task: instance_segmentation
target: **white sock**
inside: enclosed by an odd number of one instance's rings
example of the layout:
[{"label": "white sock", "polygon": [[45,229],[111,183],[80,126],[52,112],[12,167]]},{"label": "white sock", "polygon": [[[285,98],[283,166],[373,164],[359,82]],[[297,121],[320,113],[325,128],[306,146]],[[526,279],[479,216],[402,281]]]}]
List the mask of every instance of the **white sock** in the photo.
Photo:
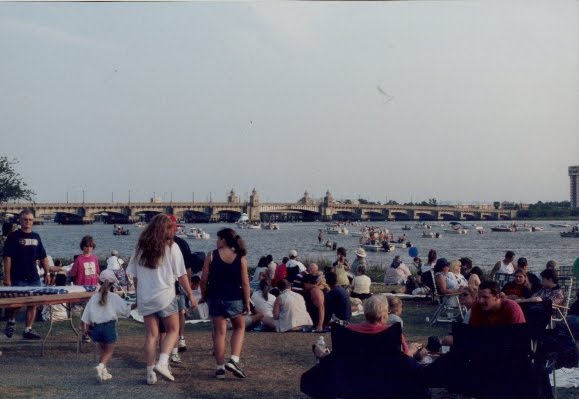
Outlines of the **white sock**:
[{"label": "white sock", "polygon": [[30,332],[32,329],[32,327],[25,327],[24,332]]},{"label": "white sock", "polygon": [[237,363],[238,363],[240,359],[239,356],[233,355],[231,355],[230,358],[232,360]]},{"label": "white sock", "polygon": [[97,367],[97,368],[104,369],[105,367],[106,366],[102,363],[99,363]]},{"label": "white sock", "polygon": [[148,374],[153,373],[154,373],[154,366],[147,366],[147,372]]},{"label": "white sock", "polygon": [[162,353],[159,355],[159,359],[158,364],[161,365],[166,365],[168,364],[169,356],[168,354]]},{"label": "white sock", "polygon": [[216,369],[221,369],[225,370],[225,365],[223,364],[219,365],[218,366],[217,364]]},{"label": "white sock", "polygon": [[178,348],[173,348],[171,354],[174,355],[178,354]]}]

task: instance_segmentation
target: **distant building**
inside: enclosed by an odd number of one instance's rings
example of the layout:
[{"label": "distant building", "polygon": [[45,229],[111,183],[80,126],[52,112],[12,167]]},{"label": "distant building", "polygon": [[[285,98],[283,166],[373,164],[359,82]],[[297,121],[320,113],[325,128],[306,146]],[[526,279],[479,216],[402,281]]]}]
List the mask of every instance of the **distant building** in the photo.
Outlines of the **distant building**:
[{"label": "distant building", "polygon": [[579,194],[578,190],[579,182],[579,165],[577,166],[569,166],[568,172],[570,179],[570,198],[571,208],[579,208]]}]

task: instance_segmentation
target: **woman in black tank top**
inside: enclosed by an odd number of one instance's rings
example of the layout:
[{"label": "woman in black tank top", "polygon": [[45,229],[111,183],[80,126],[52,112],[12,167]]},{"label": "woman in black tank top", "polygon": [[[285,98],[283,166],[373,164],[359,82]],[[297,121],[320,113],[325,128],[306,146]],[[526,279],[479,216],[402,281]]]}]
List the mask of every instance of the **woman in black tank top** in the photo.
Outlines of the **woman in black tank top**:
[{"label": "woman in black tank top", "polygon": [[[225,369],[230,370],[237,378],[245,378],[245,374],[238,363],[243,344],[245,329],[245,315],[250,314],[250,292],[245,245],[242,239],[234,230],[227,228],[220,230],[217,234],[217,249],[207,254],[204,265],[201,280],[202,302],[207,301],[213,326],[213,341],[215,358],[217,368],[214,376],[219,379],[225,378]],[[231,338],[231,358],[225,364],[225,346],[227,326],[227,319],[231,320],[233,331]]]}]

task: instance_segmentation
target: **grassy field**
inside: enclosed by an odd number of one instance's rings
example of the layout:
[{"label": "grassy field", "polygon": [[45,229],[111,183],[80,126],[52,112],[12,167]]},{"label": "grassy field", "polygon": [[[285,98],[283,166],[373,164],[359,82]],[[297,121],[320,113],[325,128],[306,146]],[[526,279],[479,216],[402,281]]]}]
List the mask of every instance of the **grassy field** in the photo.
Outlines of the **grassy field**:
[{"label": "grassy field", "polygon": [[[159,382],[153,386],[146,385],[144,356],[142,348],[144,340],[144,326],[132,320],[120,320],[119,325],[119,342],[109,368],[114,380],[101,384],[96,381],[93,367],[96,365],[95,344],[84,344],[80,354],[75,354],[75,336],[65,323],[58,323],[47,344],[45,356],[41,357],[39,343],[24,342],[18,339],[23,324],[18,322],[15,337],[8,339],[1,334],[0,347],[4,354],[0,358],[0,398],[137,398],[144,397],[221,399],[226,398],[306,398],[299,390],[300,375],[314,365],[315,361],[311,352],[311,346],[318,336],[310,333],[283,333],[249,332],[246,336],[242,359],[248,379],[240,380],[228,373],[226,380],[218,381],[213,378],[214,362],[211,354],[212,350],[210,324],[187,325],[185,336],[187,340],[188,350],[182,354],[183,364],[173,367],[176,382],[163,381],[159,376]],[[427,336],[447,334],[450,326],[443,323],[430,328],[424,319],[434,311],[434,307],[427,302],[405,301],[403,314],[405,336],[409,342],[416,341],[426,343]],[[558,389],[559,398],[568,399],[579,397],[579,389]],[[447,398],[443,390],[434,390],[433,398]],[[46,333],[47,323],[37,323],[37,329]],[[326,342],[330,342],[329,334],[325,334]]]}]

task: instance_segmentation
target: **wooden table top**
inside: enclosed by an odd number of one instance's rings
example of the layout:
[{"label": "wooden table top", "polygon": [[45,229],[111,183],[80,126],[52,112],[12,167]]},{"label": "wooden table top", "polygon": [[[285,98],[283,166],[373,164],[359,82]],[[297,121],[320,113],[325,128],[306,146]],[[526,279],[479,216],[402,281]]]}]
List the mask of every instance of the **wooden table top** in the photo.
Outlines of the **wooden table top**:
[{"label": "wooden table top", "polygon": [[65,303],[70,303],[88,301],[95,292],[79,292],[77,293],[60,294],[46,295],[42,295],[0,299],[0,308],[17,308],[25,306],[46,305]]}]

